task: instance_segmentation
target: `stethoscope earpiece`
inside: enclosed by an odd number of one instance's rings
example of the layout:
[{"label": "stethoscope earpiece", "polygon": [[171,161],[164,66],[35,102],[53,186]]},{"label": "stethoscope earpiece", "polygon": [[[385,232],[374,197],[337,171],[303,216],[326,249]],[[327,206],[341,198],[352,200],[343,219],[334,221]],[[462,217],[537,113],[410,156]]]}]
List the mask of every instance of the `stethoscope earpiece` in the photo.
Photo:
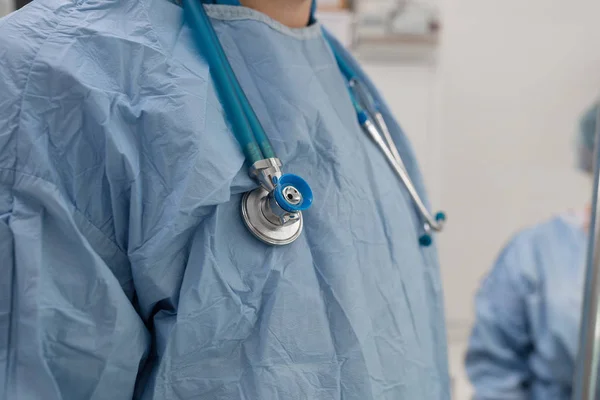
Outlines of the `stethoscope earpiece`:
[{"label": "stethoscope earpiece", "polygon": [[446,222],[447,218],[445,213],[443,212],[438,212],[435,217],[436,221],[443,224],[444,223]]},{"label": "stethoscope earpiece", "polygon": [[419,244],[424,247],[427,247],[431,246],[432,242],[432,238],[430,234],[425,234],[419,237]]}]

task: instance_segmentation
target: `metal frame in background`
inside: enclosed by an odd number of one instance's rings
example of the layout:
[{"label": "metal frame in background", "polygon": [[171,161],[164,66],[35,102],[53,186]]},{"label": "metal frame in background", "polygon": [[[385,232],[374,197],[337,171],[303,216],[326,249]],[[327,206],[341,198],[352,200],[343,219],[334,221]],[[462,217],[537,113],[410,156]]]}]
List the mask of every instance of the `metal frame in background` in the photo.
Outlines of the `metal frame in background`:
[{"label": "metal frame in background", "polygon": [[[572,400],[597,400],[599,392],[598,377],[600,362],[600,205],[599,201],[600,195],[600,140],[596,140],[594,156],[594,181],[592,201],[592,213],[590,227],[586,266],[584,293],[580,327],[579,348],[573,384]],[[596,138],[600,138],[600,108],[599,106],[596,125]]]}]

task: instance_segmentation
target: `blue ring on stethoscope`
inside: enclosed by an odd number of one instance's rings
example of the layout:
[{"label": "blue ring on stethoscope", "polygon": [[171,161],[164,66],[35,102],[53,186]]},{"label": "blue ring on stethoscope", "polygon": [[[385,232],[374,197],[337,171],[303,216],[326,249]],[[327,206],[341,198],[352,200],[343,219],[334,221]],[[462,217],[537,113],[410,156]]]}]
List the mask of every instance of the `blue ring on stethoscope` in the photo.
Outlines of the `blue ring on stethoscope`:
[{"label": "blue ring on stethoscope", "polygon": [[[308,183],[302,178],[293,174],[283,174],[279,179],[274,182],[276,186],[273,192],[276,201],[285,211],[294,213],[304,211],[311,207],[313,200],[313,192]],[[299,192],[302,197],[302,202],[296,205],[294,205],[288,202],[283,193],[284,189],[291,186],[294,187]]]},{"label": "blue ring on stethoscope", "polygon": [[367,113],[361,110],[358,113],[357,111],[357,116],[359,123],[361,126],[367,122],[369,118],[368,117]]},{"label": "blue ring on stethoscope", "polygon": [[446,220],[446,214],[443,212],[438,212],[435,217],[436,221],[439,222],[445,222]]}]

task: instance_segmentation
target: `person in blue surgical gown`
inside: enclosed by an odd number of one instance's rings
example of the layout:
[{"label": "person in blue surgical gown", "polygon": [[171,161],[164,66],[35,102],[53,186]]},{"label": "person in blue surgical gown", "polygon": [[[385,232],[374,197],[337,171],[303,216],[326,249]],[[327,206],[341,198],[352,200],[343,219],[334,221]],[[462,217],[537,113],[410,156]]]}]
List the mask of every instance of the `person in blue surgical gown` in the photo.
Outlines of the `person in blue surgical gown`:
[{"label": "person in blue surgical gown", "polygon": [[[197,50],[179,4],[165,0],[38,0],[0,21],[0,399],[88,400],[92,399],[199,400],[446,400],[450,398],[441,285],[435,246],[421,247],[418,240],[420,224],[412,201],[377,147],[361,131],[342,76],[319,22],[309,22],[311,0],[209,1],[205,6],[236,74],[287,170],[305,177],[314,190],[315,204],[305,215],[305,232],[291,245],[272,248],[251,236],[240,216],[241,194],[256,188],[216,92],[204,54]],[[417,188],[424,195],[421,176],[406,138],[385,105],[384,115]],[[335,43],[337,49],[376,93],[351,57]]]},{"label": "person in blue surgical gown", "polygon": [[[590,214],[588,209],[570,212],[523,231],[515,236],[501,253],[494,267],[481,286],[476,301],[476,319],[466,357],[467,372],[475,388],[475,400],[570,400],[576,359],[578,350],[579,328],[582,309],[585,262]],[[593,106],[582,118],[579,131],[579,158],[581,169],[593,174],[593,158],[597,113],[597,106]]]}]

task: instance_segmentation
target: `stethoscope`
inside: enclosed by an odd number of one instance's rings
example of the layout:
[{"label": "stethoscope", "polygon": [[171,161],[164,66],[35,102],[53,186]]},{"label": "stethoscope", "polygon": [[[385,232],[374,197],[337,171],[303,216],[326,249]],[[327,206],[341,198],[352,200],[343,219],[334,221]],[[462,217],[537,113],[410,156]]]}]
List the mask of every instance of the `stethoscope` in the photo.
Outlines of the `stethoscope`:
[{"label": "stethoscope", "polygon": [[[242,218],[249,231],[257,238],[267,244],[280,246],[292,243],[300,236],[303,228],[303,212],[310,208],[313,202],[313,194],[309,184],[298,175],[282,173],[282,163],[273,150],[271,143],[239,83],[200,0],[183,0],[182,4],[188,21],[192,29],[196,43],[206,57],[218,93],[232,125],[234,135],[239,143],[249,166],[249,175],[259,183],[259,187],[243,195],[241,207]],[[365,132],[379,147],[389,163],[404,185],[415,205],[424,228],[419,237],[419,243],[424,246],[429,246],[432,241],[432,233],[442,231],[446,219],[444,213],[438,213],[434,216],[428,211],[412,181],[393,141],[389,130],[379,109],[367,90],[347,63],[334,51],[338,66],[347,80],[350,97],[355,108],[359,124]]]}]

